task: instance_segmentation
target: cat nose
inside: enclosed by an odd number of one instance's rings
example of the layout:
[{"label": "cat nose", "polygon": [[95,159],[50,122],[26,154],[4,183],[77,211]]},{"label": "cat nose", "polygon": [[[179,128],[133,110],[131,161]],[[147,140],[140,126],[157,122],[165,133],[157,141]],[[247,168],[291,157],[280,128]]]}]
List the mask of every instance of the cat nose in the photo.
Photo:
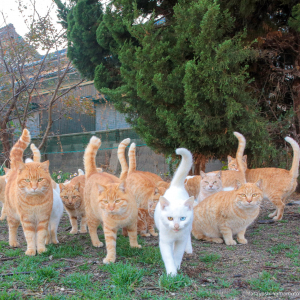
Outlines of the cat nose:
[{"label": "cat nose", "polygon": [[114,206],[109,206],[109,208],[112,212],[114,210]]},{"label": "cat nose", "polygon": [[175,229],[178,229],[179,228],[179,224],[177,223],[175,223],[174,226]]},{"label": "cat nose", "polygon": [[247,198],[247,202],[250,203],[252,202],[252,199],[250,198],[251,199]]}]

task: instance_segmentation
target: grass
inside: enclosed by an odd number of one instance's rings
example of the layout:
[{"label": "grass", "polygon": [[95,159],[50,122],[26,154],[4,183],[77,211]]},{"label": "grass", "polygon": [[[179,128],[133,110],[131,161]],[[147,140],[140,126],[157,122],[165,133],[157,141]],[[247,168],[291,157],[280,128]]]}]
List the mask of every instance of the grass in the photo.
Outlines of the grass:
[{"label": "grass", "polygon": [[280,243],[274,246],[267,250],[273,255],[275,255],[280,253],[281,251],[291,249],[292,247],[292,245],[284,244],[285,243]]},{"label": "grass", "polygon": [[110,273],[110,278],[109,283],[120,289],[120,290],[129,291],[133,290],[136,286],[138,286],[140,282],[141,282],[144,275],[148,275],[152,274],[146,269],[140,269],[128,263],[122,264],[124,263],[114,263],[116,264],[111,264],[105,265],[100,267],[101,269]]},{"label": "grass", "polygon": [[203,256],[201,256],[200,255],[199,260],[206,263],[210,263],[220,260],[221,256],[221,255],[214,253],[210,254],[207,254]]},{"label": "grass", "polygon": [[274,275],[273,275],[266,271],[264,271],[260,274],[259,278],[255,279],[249,280],[249,283],[251,287],[251,289],[255,290],[259,290],[261,292],[278,292],[283,291],[283,288],[279,285],[281,284],[277,282],[273,279],[275,279]]},{"label": "grass", "polygon": [[180,274],[175,275],[177,276],[170,276],[166,274],[164,274],[160,276],[159,281],[159,286],[165,290],[170,292],[175,291],[183,287],[190,286],[192,282],[190,278],[187,276]]}]

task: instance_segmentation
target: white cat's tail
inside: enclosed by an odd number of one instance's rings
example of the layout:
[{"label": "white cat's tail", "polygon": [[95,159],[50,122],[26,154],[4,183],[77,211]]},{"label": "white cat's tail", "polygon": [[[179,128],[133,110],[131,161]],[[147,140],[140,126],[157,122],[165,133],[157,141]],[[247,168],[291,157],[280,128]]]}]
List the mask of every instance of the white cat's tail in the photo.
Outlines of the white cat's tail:
[{"label": "white cat's tail", "polygon": [[245,137],[241,134],[237,132],[234,132],[234,134],[238,140],[239,142],[238,148],[237,151],[236,156],[238,167],[238,168],[244,175],[244,181],[246,184],[246,180],[245,175],[246,170],[243,163],[243,156],[246,145],[246,141]]},{"label": "white cat's tail", "polygon": [[290,170],[290,174],[291,174],[293,178],[297,178],[299,174],[299,167],[300,149],[298,143],[293,139],[289,137],[285,137],[285,140],[289,143],[291,144],[294,153],[292,166]]},{"label": "white cat's tail", "polygon": [[33,153],[33,161],[36,162],[41,162],[41,157],[40,150],[32,143],[30,146],[31,149]]},{"label": "white cat's tail", "polygon": [[120,161],[121,166],[121,170],[120,179],[123,180],[126,178],[128,171],[128,167],[125,155],[125,150],[127,146],[128,146],[130,142],[130,138],[129,138],[122,140],[118,147],[118,152],[117,152],[119,163]]},{"label": "white cat's tail", "polygon": [[25,163],[29,163],[34,161],[30,158],[26,158],[25,161]]},{"label": "white cat's tail", "polygon": [[193,159],[192,155],[190,151],[184,148],[179,148],[177,149],[176,150],[176,154],[182,156],[182,159],[178,168],[176,171],[171,183],[170,187],[174,186],[179,187],[184,187],[184,182],[191,168],[193,163]]},{"label": "white cat's tail", "polygon": [[82,169],[78,169],[78,175],[80,176],[81,175],[85,175],[84,171]]},{"label": "white cat's tail", "polygon": [[101,140],[95,136],[92,136],[91,140],[90,138],[90,141],[85,150],[84,157],[84,164],[86,179],[90,177],[92,174],[97,173],[96,162],[96,155],[98,150],[101,145]]}]

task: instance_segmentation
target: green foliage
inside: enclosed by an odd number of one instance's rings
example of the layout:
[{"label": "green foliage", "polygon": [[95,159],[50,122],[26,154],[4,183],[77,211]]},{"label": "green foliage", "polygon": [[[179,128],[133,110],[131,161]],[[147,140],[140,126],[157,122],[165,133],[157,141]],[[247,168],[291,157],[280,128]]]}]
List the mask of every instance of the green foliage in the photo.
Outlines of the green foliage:
[{"label": "green foliage", "polygon": [[214,253],[210,254],[207,254],[203,256],[202,256],[198,259],[200,259],[200,261],[208,263],[218,261],[221,257],[221,255]]},{"label": "green foliage", "polygon": [[183,287],[190,286],[192,282],[191,279],[187,276],[180,274],[175,275],[177,276],[170,276],[166,274],[162,275],[161,275],[159,279],[159,286],[167,291],[175,291]]},{"label": "green foliage", "polygon": [[[185,0],[171,1],[113,0],[108,4],[104,14],[100,3],[95,0],[75,0],[76,4],[70,9],[67,17],[69,46],[68,54],[83,76],[94,80],[96,88],[106,96],[120,112],[127,114],[127,120],[151,148],[166,154],[173,154],[176,147],[186,147],[194,153],[209,156],[223,157],[236,151],[237,141],[232,133],[238,131],[244,134],[247,140],[247,152],[250,165],[285,164],[286,160],[278,159],[279,156],[288,156],[282,142],[277,143],[277,149],[271,139],[281,140],[290,131],[291,123],[295,117],[291,104],[281,111],[275,102],[273,116],[270,112],[270,100],[260,101],[263,94],[267,99],[272,92],[272,87],[257,89],[263,72],[259,73],[254,71],[260,60],[257,39],[273,30],[280,30],[289,18],[290,27],[296,29],[299,24],[299,7],[294,1],[282,0],[260,2],[251,0],[247,1],[189,1]],[[65,8],[59,3],[60,18],[65,19]],[[159,24],[155,21],[163,16],[163,21]],[[146,17],[148,21],[140,21]]]},{"label": "green foliage", "polygon": [[101,265],[101,269],[106,271],[110,273],[111,274],[110,279],[110,283],[117,287],[118,288],[124,291],[130,291],[134,289],[142,280],[143,276],[150,273],[145,269],[139,269],[136,267],[128,263],[125,264],[121,263],[117,263],[113,264],[110,264],[102,266]]},{"label": "green foliage", "polygon": [[249,284],[250,284],[252,289],[254,290],[258,290],[261,292],[278,292],[283,291],[283,289],[278,282],[274,281],[275,277],[271,274],[266,271],[264,271],[260,274],[259,278],[255,279],[249,280]]}]

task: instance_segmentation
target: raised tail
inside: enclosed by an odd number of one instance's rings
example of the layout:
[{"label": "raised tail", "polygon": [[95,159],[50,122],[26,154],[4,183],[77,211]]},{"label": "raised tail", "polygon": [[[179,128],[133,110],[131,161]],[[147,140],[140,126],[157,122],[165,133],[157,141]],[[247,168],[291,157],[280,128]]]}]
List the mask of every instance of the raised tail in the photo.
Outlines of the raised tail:
[{"label": "raised tail", "polygon": [[81,175],[85,175],[83,170],[82,169],[78,169],[78,175],[80,176]]},{"label": "raised tail", "polygon": [[184,187],[184,182],[192,166],[193,162],[193,160],[192,155],[190,151],[184,148],[179,148],[177,149],[176,150],[176,154],[182,156],[182,159],[179,166],[176,171],[171,183],[170,187],[174,186],[179,187]]},{"label": "raised tail", "polygon": [[23,155],[24,151],[28,146],[31,140],[30,132],[26,129],[24,129],[20,138],[19,139],[12,148],[10,153],[11,167],[12,168],[13,168],[17,167],[18,163],[19,162],[23,162]]},{"label": "raised tail", "polygon": [[238,140],[239,142],[237,151],[236,155],[237,165],[238,163],[238,168],[244,175],[244,181],[246,184],[246,179],[245,174],[246,170],[244,165],[243,162],[243,156],[246,145],[246,141],[245,137],[241,134],[237,132],[234,132],[234,134]]},{"label": "raised tail", "polygon": [[95,136],[93,136],[90,140],[90,141],[85,150],[84,157],[84,165],[86,178],[90,177],[92,174],[97,173],[96,163],[95,159],[97,152],[97,151],[101,145],[101,140]]},{"label": "raised tail", "polygon": [[33,153],[33,161],[36,162],[41,162],[41,154],[39,149],[32,143],[30,146],[31,149]]},{"label": "raised tail", "polygon": [[130,142],[130,138],[126,138],[128,139],[124,139],[119,145],[118,148],[117,156],[118,154],[118,159],[121,165],[121,171],[120,178],[123,182],[127,176],[128,171],[128,167],[125,155],[125,150],[127,146],[128,146]]},{"label": "raised tail", "polygon": [[300,149],[298,143],[293,139],[289,137],[285,137],[285,140],[289,143],[290,143],[293,149],[294,154],[293,155],[293,161],[292,166],[290,170],[290,174],[291,174],[293,178],[297,178],[299,174],[299,167]]},{"label": "raised tail", "polygon": [[129,160],[129,168],[128,173],[135,171],[136,171],[136,144],[134,143],[132,143],[129,149],[129,154],[128,152]]}]

